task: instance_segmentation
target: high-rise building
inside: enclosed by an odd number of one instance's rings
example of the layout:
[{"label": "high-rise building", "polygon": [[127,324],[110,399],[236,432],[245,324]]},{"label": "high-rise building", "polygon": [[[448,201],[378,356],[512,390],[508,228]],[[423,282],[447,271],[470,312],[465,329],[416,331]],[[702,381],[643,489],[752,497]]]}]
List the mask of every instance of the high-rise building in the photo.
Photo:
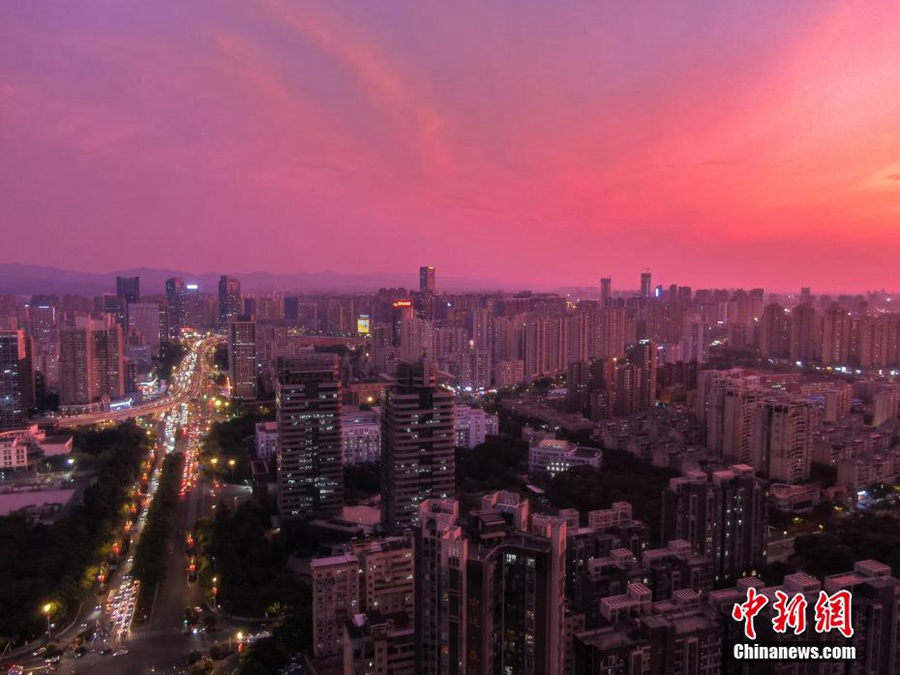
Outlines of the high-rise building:
[{"label": "high-rise building", "polygon": [[503,522],[497,513],[482,513],[474,517],[483,531],[490,530],[490,536],[470,547],[466,581],[467,595],[467,672],[484,673],[545,673],[549,675],[564,675],[564,637],[567,524],[564,518],[533,516],[531,531],[505,536],[494,544],[489,541],[500,533],[493,531],[492,526]]},{"label": "high-rise building", "polygon": [[746,465],[736,465],[728,469],[708,474],[702,471],[692,471],[682,477],[671,479],[662,496],[662,541],[681,539],[690,542],[694,553],[705,556],[712,562],[715,581],[746,576],[760,569],[765,562],[765,546],[767,527],[767,491],[763,483],[755,477],[753,468]]},{"label": "high-rise building", "polygon": [[833,303],[824,314],[822,324],[822,337],[821,360],[824,365],[847,365],[849,361],[851,341],[851,332],[852,320],[850,314],[837,303]]},{"label": "high-rise building", "polygon": [[27,421],[33,382],[29,382],[31,372],[26,345],[27,335],[21,330],[1,330],[0,335],[0,431],[24,427]]},{"label": "high-rise building", "polygon": [[255,401],[258,396],[258,366],[256,332],[256,322],[244,315],[231,318],[228,327],[228,341],[229,367],[233,388],[232,393],[235,398],[247,401]]},{"label": "high-rise building", "polygon": [[159,355],[161,340],[160,315],[160,308],[158,303],[148,303],[128,304],[128,326],[129,334],[136,332],[142,342],[150,348],[150,355],[155,358]]},{"label": "high-rise building", "polygon": [[652,298],[652,277],[650,272],[647,271],[640,274],[640,297],[645,300]]},{"label": "high-rise building", "polygon": [[401,362],[391,385],[385,393],[382,411],[382,498],[383,522],[387,528],[402,527],[415,523],[419,512],[419,505],[427,499],[451,499],[455,493],[455,445],[453,393],[437,385],[437,366],[422,358],[418,363]]},{"label": "high-rise building", "polygon": [[343,653],[344,624],[349,619],[359,613],[359,600],[360,568],[358,558],[353,554],[322,558],[316,558],[311,561],[312,590],[313,600],[312,614],[313,618],[313,651],[316,657],[329,657]]},{"label": "high-rise building", "polygon": [[276,365],[276,407],[279,439],[277,456],[278,474],[278,505],[283,518],[307,518],[322,514],[331,515],[340,513],[343,501],[343,469],[341,461],[341,386],[338,374],[338,358],[332,354],[317,354],[295,357],[278,357]]},{"label": "high-rise building", "polygon": [[634,364],[640,368],[639,403],[640,409],[648,409],[656,406],[657,388],[658,346],[656,342],[651,340],[642,340],[634,347],[631,359]]},{"label": "high-rise building", "polygon": [[805,362],[818,361],[821,355],[822,337],[822,319],[811,304],[802,304],[793,308],[791,315],[791,331],[790,358],[795,361]]},{"label": "high-rise building", "polygon": [[809,479],[813,440],[813,431],[815,416],[812,404],[807,399],[767,400],[757,405],[753,413],[750,455],[749,462],[754,468],[766,474],[772,482],[801,483]]},{"label": "high-rise building", "polygon": [[238,279],[222,275],[220,278],[218,286],[218,320],[219,326],[223,328],[228,326],[229,321],[242,313],[242,304],[240,282]]},{"label": "high-rise building", "polygon": [[417,640],[415,672],[419,675],[462,675],[467,672],[466,661],[467,596],[466,575],[469,543],[458,524],[459,506],[454,499],[426,499],[417,505],[415,537],[415,633]]},{"label": "high-rise building", "polygon": [[60,402],[67,405],[81,405],[99,401],[106,395],[111,401],[120,398],[126,393],[125,380],[124,345],[122,328],[112,315],[104,315],[102,319],[94,319],[84,316],[76,317],[75,325],[60,329]]},{"label": "high-rise building", "polygon": [[611,302],[611,277],[606,277],[600,279],[600,307],[603,308],[609,307]]},{"label": "high-rise building", "polygon": [[433,321],[435,317],[435,268],[432,266],[422,266],[420,269],[420,279],[418,301],[418,313],[419,317],[426,320]]},{"label": "high-rise building", "polygon": [[791,328],[790,315],[785,308],[775,302],[765,306],[760,324],[760,332],[759,341],[760,355],[765,358],[786,358],[790,355],[791,341]]},{"label": "high-rise building", "polygon": [[176,339],[180,338],[185,316],[186,308],[185,285],[182,279],[178,278],[170,278],[165,283],[165,291],[169,332],[168,339]]},{"label": "high-rise building", "polygon": [[429,293],[433,294],[435,291],[435,267],[431,266],[422,266],[420,269],[420,293]]},{"label": "high-rise building", "polygon": [[140,281],[139,277],[120,277],[116,276],[116,295],[125,298],[126,304],[140,303]]}]

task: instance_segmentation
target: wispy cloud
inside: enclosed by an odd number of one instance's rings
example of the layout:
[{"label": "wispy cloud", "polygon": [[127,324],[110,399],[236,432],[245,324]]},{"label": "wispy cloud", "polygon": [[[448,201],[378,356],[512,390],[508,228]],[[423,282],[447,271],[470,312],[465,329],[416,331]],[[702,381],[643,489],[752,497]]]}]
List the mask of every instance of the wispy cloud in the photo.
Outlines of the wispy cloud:
[{"label": "wispy cloud", "polygon": [[277,22],[304,37],[323,53],[334,59],[355,76],[365,95],[374,103],[394,116],[400,125],[410,127],[417,142],[417,149],[427,160],[431,168],[440,172],[453,172],[457,164],[445,135],[446,121],[442,115],[419,93],[397,65],[375,47],[359,36],[351,34],[346,27],[319,12],[285,3],[280,0],[261,0],[264,7]]}]

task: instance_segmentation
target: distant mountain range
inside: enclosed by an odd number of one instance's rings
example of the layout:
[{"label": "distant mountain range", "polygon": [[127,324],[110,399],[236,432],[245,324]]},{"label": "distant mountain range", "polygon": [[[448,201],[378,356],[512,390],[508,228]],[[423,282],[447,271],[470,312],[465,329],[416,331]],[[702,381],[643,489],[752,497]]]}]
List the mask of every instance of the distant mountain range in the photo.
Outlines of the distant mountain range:
[{"label": "distant mountain range", "polygon": [[[128,269],[104,273],[87,273],[50,267],[12,263],[0,264],[0,294],[29,296],[35,294],[67,294],[96,295],[115,292],[115,276],[140,277],[141,295],[159,295],[163,293],[166,278],[179,277],[189,283],[198,283],[203,292],[216,292],[220,273],[195,274],[182,271],[145,268]],[[286,274],[263,272],[229,274],[241,281],[243,291],[318,291],[369,292],[384,287],[418,288],[418,272],[414,269],[407,273],[360,275],[328,271]],[[524,284],[505,283],[494,279],[475,279],[459,277],[441,277],[438,269],[437,284],[441,291],[535,290]]]}]

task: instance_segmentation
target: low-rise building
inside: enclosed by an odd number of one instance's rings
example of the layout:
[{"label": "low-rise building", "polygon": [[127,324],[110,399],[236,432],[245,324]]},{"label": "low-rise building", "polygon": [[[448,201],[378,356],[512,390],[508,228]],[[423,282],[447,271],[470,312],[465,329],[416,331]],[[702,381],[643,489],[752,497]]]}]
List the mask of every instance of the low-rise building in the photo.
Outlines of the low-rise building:
[{"label": "low-rise building", "polygon": [[255,438],[256,458],[266,460],[275,456],[277,452],[278,442],[277,422],[271,421],[257,423],[255,427]]},{"label": "low-rise building", "polygon": [[529,447],[529,474],[548,473],[551,477],[564,472],[576,466],[589,466],[600,469],[602,462],[602,451],[593,448],[581,447],[569,441],[545,439]]}]

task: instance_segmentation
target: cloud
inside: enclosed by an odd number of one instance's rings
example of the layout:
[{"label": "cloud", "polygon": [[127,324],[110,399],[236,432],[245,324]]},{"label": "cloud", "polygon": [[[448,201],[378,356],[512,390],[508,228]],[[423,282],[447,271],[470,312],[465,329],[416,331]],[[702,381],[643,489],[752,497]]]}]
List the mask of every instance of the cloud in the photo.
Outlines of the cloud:
[{"label": "cloud", "polygon": [[262,0],[264,6],[278,23],[303,36],[322,52],[339,63],[354,75],[367,97],[382,109],[388,111],[402,125],[411,124],[416,138],[418,151],[426,158],[431,168],[442,173],[455,172],[456,162],[445,136],[446,120],[412,85],[397,66],[385,55],[322,14],[287,4],[279,0]]},{"label": "cloud", "polygon": [[740,164],[746,160],[740,159],[736,159],[734,160],[711,160],[697,163],[697,166],[728,166]]}]

